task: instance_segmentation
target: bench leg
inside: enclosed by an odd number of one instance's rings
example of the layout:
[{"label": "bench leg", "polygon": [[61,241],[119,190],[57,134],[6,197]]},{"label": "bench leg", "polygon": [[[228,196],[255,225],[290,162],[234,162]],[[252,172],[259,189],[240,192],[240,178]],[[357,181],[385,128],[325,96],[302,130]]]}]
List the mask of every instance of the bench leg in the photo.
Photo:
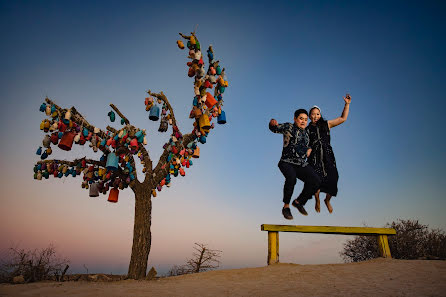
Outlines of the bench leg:
[{"label": "bench leg", "polygon": [[379,250],[380,256],[386,258],[392,258],[391,255],[389,246],[388,241],[387,235],[378,235],[377,237]]},{"label": "bench leg", "polygon": [[268,265],[279,263],[279,236],[278,232],[268,231],[268,256],[267,261]]}]

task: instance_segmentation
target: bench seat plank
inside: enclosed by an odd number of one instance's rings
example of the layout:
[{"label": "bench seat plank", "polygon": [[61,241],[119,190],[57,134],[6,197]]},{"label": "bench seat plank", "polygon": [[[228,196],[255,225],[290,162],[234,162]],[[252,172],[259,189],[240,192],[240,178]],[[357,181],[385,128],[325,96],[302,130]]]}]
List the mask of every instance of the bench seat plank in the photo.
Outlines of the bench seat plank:
[{"label": "bench seat plank", "polygon": [[312,233],[335,234],[361,235],[395,235],[396,233],[395,229],[389,228],[383,228],[361,227],[352,227],[330,226],[316,226],[294,225],[283,225],[261,224],[261,231],[289,232]]}]

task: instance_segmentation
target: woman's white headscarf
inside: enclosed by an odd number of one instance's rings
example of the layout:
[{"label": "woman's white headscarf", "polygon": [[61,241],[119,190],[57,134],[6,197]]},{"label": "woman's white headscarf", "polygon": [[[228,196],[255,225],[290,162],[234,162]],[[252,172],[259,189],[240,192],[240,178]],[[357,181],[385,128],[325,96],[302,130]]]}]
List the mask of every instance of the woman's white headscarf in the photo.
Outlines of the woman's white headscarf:
[{"label": "woman's white headscarf", "polygon": [[314,105],[310,110],[310,112],[313,108],[317,108],[320,112],[321,114],[321,109],[316,105]]}]

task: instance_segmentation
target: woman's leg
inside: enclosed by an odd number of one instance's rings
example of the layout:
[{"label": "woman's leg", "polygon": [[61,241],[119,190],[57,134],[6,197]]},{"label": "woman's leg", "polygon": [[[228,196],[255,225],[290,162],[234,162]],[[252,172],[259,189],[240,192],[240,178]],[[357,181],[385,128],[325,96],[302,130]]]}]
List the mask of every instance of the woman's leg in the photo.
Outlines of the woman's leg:
[{"label": "woman's leg", "polygon": [[327,172],[327,176],[324,180],[324,182],[322,186],[321,187],[321,191],[327,193],[324,201],[329,212],[329,213],[333,213],[333,208],[330,202],[331,198],[337,195],[338,189],[337,185],[339,177],[337,169],[335,166],[331,166],[327,165],[326,168]]},{"label": "woman's leg", "polygon": [[316,202],[315,203],[315,209],[317,213],[320,213],[320,190],[319,190],[314,194]]},{"label": "woman's leg", "polygon": [[327,193],[326,196],[325,200],[324,201],[326,205],[329,212],[330,213],[334,212],[333,211],[333,209],[330,203],[330,200],[332,197],[333,196]]}]

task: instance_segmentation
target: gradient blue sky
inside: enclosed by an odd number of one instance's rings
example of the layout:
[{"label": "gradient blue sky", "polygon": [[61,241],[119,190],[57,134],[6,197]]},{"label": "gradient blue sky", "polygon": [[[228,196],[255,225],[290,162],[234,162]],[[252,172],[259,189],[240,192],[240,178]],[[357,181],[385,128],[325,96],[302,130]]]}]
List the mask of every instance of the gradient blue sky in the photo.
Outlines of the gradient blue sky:
[{"label": "gradient blue sky", "polygon": [[[193,96],[192,80],[187,75],[186,52],[177,49],[178,32],[190,33],[198,23],[197,35],[203,47],[212,44],[217,58],[226,69],[229,87],[225,93],[225,107],[228,123],[213,130],[206,144],[201,146],[201,156],[183,178],[179,177],[153,201],[152,224],[153,241],[148,264],[165,273],[173,264],[182,264],[191,253],[194,242],[208,243],[212,248],[223,250],[222,268],[262,266],[266,263],[266,233],[259,231],[262,223],[315,225],[380,226],[397,218],[416,219],[433,227],[446,229],[446,201],[442,186],[446,162],[443,115],[446,104],[444,85],[446,78],[445,3],[440,1],[284,1],[190,2],[46,1],[0,1],[0,70],[1,126],[5,132],[0,150],[1,173],[0,220],[0,251],[14,244],[29,248],[43,247],[52,242],[62,254],[71,259],[73,272],[84,272],[83,263],[92,271],[126,273],[131,249],[134,201],[131,190],[121,191],[118,204],[106,203],[106,196],[92,199],[80,186],[81,179],[65,178],[58,180],[34,181],[32,167],[39,158],[34,154],[44,135],[38,128],[44,115],[38,110],[46,95],[63,107],[74,106],[93,124],[104,129],[108,124],[109,103],[113,103],[138,127],[148,129],[148,146],[153,160],[157,161],[168,136],[157,132],[158,123],[149,121],[143,105],[146,90],[164,91],[173,106],[182,133],[191,131],[192,123],[188,118]],[[353,96],[348,121],[332,130],[332,142],[340,173],[339,194],[333,201],[334,213],[330,215],[324,208],[320,214],[315,213],[312,200],[308,202],[309,217],[296,215],[291,223],[281,216],[283,178],[277,166],[282,146],[281,136],[269,132],[267,125],[271,117],[283,122],[291,121],[295,109],[319,105],[325,118],[339,117],[343,107],[343,96],[347,91]],[[333,263],[341,261],[338,255],[347,236],[281,234],[281,261],[300,263]],[[68,154],[55,148],[52,157],[70,160],[82,156],[94,156],[87,147],[78,147]],[[297,183],[295,193],[301,191],[302,183]]]}]

